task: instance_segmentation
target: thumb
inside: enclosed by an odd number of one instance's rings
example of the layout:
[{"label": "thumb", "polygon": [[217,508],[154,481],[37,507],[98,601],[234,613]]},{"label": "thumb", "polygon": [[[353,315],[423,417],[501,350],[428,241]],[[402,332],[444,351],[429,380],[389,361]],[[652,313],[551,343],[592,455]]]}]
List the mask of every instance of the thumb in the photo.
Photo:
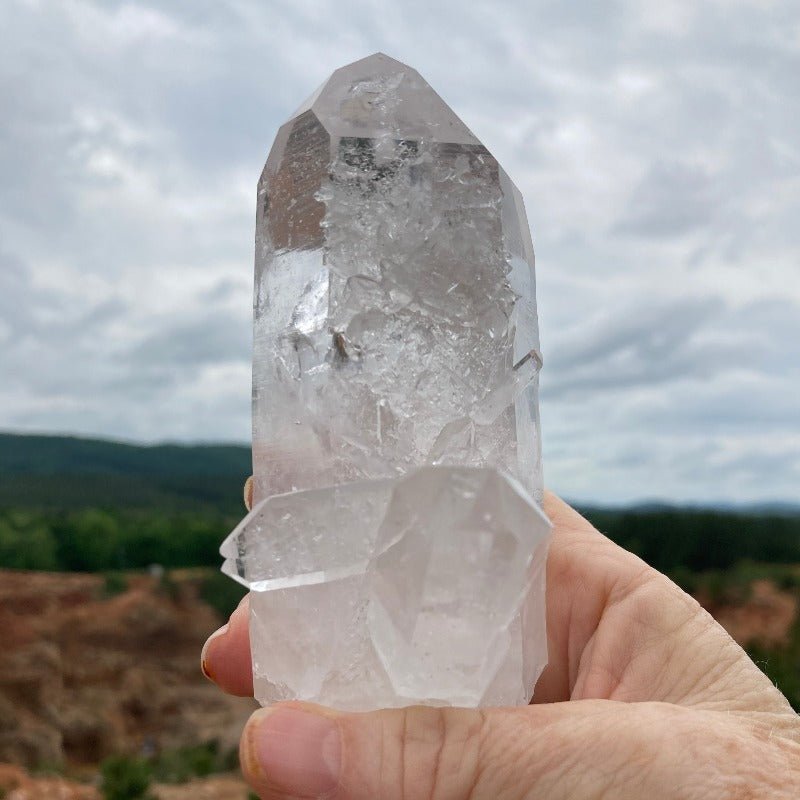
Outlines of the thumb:
[{"label": "thumb", "polygon": [[264,800],[323,797],[329,800],[493,800],[501,796],[504,800],[614,797],[715,798],[723,763],[736,770],[742,759],[732,759],[729,748],[742,742],[742,731],[737,729],[725,736],[726,718],[660,703],[628,704],[601,700],[501,709],[468,709],[417,707],[362,713],[340,713],[314,705],[292,702],[257,711],[246,727],[241,746],[241,763],[248,780]]}]

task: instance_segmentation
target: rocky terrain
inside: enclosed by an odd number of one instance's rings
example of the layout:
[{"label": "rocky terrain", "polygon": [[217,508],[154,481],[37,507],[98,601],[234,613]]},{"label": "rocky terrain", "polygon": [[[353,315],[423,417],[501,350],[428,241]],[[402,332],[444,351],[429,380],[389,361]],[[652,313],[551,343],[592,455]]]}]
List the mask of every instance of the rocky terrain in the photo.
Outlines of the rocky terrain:
[{"label": "rocky terrain", "polygon": [[253,701],[226,697],[201,676],[198,657],[204,640],[221,622],[217,614],[198,598],[198,577],[191,571],[127,577],[122,585],[97,575],[0,571],[0,761],[29,767],[66,764],[74,768],[97,764],[109,754],[123,753],[147,755],[214,740],[220,752],[234,751],[242,724],[254,706]]},{"label": "rocky terrain", "polygon": [[[254,706],[253,701],[226,697],[200,675],[199,654],[205,637],[223,621],[199,596],[204,570],[180,570],[164,574],[133,574],[113,580],[99,575],[0,571],[0,763],[0,798],[13,800],[101,800],[97,765],[109,755],[121,753],[153,757],[165,752],[214,741],[217,752],[230,755],[231,768],[235,770],[235,752],[241,727]],[[739,643],[769,648],[785,646],[797,621],[799,592],[781,590],[770,580],[756,580],[739,602],[713,599],[699,592],[698,597]],[[240,777],[235,772],[195,779],[181,785],[153,784],[150,795],[159,800],[246,800],[248,793]],[[47,767],[59,769],[60,775],[41,774]]]},{"label": "rocky terrain", "polygon": [[745,602],[739,603],[712,602],[706,599],[700,594],[698,598],[735,640],[746,647],[754,644],[766,648],[783,647],[789,643],[791,631],[798,615],[798,602],[797,593],[779,590],[772,581],[763,579],[754,581],[750,586],[749,596]]}]

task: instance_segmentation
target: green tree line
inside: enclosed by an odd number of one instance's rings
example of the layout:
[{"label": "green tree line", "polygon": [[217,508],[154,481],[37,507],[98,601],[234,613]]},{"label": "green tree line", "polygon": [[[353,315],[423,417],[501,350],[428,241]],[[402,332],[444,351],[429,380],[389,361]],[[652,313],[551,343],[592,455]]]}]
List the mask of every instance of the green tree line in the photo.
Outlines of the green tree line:
[{"label": "green tree line", "polygon": [[[0,567],[22,569],[86,571],[137,569],[156,563],[169,567],[216,566],[220,564],[219,545],[241,517],[208,508],[190,511],[154,508],[123,509],[91,507],[64,511],[17,508],[0,509]],[[726,569],[743,560],[783,564],[800,563],[800,516],[739,514],[727,512],[668,509],[655,511],[624,511],[588,510],[588,516],[607,535],[658,569],[671,574],[681,570],[697,572]]]},{"label": "green tree line", "polygon": [[54,512],[25,509],[8,509],[0,511],[0,567],[33,570],[93,572],[144,568],[152,564],[160,564],[166,567],[211,566],[220,564],[219,545],[238,520],[215,512],[191,512],[131,509],[125,510],[87,508],[68,512]]},{"label": "green tree line", "polygon": [[671,573],[680,568],[698,572],[725,569],[743,560],[781,564],[800,563],[800,515],[772,513],[758,514],[708,510],[674,509],[667,508],[655,510],[586,510],[586,514],[599,529],[620,545],[642,557],[649,564],[662,572]]}]

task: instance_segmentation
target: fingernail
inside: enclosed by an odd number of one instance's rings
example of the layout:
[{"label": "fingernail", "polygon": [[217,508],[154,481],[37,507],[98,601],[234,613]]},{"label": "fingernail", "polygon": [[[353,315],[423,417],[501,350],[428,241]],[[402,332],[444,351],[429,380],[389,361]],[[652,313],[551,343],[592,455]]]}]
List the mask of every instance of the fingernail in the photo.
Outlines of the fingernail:
[{"label": "fingernail", "polygon": [[205,677],[213,681],[213,677],[208,665],[207,654],[209,646],[213,640],[225,634],[229,627],[229,623],[227,623],[213,633],[208,638],[203,646],[201,653],[201,669]]},{"label": "fingernail", "polygon": [[247,730],[243,751],[243,767],[272,791],[291,797],[310,798],[329,794],[338,786],[341,760],[341,742],[338,724],[334,720],[321,715],[291,707],[278,706],[257,711]]}]

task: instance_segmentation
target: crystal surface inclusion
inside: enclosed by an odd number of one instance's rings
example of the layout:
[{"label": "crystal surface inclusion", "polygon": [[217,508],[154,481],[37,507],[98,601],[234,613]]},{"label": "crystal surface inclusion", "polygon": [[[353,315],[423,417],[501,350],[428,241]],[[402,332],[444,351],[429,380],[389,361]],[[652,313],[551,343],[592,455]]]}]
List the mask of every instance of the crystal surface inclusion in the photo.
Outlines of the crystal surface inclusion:
[{"label": "crystal surface inclusion", "polygon": [[340,69],[280,128],[258,184],[255,291],[253,413],[254,509],[223,545],[224,570],[251,588],[251,627],[256,695],[263,703],[298,697],[350,709],[423,702],[471,705],[526,703],[547,657],[544,624],[544,566],[549,524],[538,506],[542,491],[537,393],[540,364],[533,249],[520,193],[491,154],[415,70],[379,53]]},{"label": "crystal surface inclusion", "polygon": [[537,406],[538,337],[533,270],[533,251],[521,196],[495,159],[415,70],[379,54],[338,70],[279,131],[259,183],[257,210],[253,436],[256,500],[281,492],[398,475],[422,464],[496,465],[517,478],[540,500],[541,484]]}]

